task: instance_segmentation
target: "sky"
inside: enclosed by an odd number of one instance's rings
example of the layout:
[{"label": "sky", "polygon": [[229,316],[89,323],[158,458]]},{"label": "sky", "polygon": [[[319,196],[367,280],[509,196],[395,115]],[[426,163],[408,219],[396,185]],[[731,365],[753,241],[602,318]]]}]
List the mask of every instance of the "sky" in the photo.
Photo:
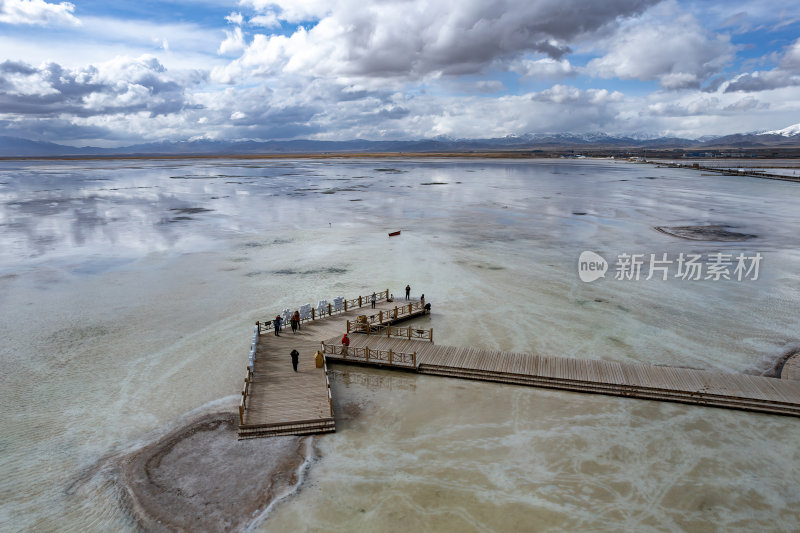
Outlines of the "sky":
[{"label": "sky", "polygon": [[45,0],[0,0],[0,135],[79,146],[121,146],[143,142],[213,140],[363,139],[490,138],[537,133],[605,133],[638,137],[673,136],[688,138],[780,129],[800,122],[800,11],[795,0],[600,0],[167,0],[49,2]]}]

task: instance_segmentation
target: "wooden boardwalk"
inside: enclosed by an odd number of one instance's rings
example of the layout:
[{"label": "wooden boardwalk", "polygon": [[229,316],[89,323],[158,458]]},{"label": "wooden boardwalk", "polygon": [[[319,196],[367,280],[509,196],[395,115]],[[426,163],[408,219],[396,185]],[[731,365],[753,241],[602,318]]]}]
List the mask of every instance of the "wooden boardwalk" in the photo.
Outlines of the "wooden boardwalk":
[{"label": "wooden boardwalk", "polygon": [[789,357],[785,362],[781,370],[780,375],[781,379],[790,380],[800,380],[800,350]]},{"label": "wooden boardwalk", "polygon": [[[347,354],[343,355],[337,339],[331,338],[324,343],[327,360],[398,368],[415,371],[419,373],[613,395],[738,409],[776,414],[800,416],[800,381],[663,366],[596,360],[551,357],[524,353],[487,350],[471,347],[438,346],[430,342],[377,335],[353,334]],[[410,365],[411,353],[416,362]],[[394,355],[391,364],[388,354]]]},{"label": "wooden boardwalk", "polygon": [[[362,307],[358,307],[358,299],[349,300],[348,310],[303,322],[298,332],[293,334],[288,324],[277,337],[272,328],[261,325],[259,334],[254,334],[255,348],[252,367],[248,364],[240,411],[239,439],[281,435],[299,435],[335,431],[335,425],[326,368],[315,368],[314,353],[320,349],[320,340],[335,337],[338,343],[346,329],[348,320],[353,321],[359,315],[371,315],[379,313],[384,317],[384,323],[394,320],[396,306],[405,304],[405,301],[385,302],[385,291],[373,312],[366,296],[361,298]],[[401,310],[397,313],[400,320],[421,314],[418,303],[410,312]],[[297,373],[292,368],[290,353],[294,348],[300,353]]]},{"label": "wooden boardwalk", "polygon": [[[367,296],[349,300],[335,299],[336,305],[320,306],[315,316],[312,312],[296,334],[288,326],[276,337],[270,326],[262,325],[256,328],[240,406],[239,438],[322,433],[336,430],[326,362],[334,361],[387,367],[426,374],[630,397],[737,409],[784,415],[800,416],[800,355],[790,358],[783,367],[782,379],[653,365],[544,356],[534,354],[438,345],[433,343],[433,331],[390,325],[425,313],[423,302],[413,301],[409,306],[404,300],[386,302],[387,291],[382,291],[374,311],[370,307]],[[293,348],[300,353],[298,371],[293,371],[289,354]],[[324,352],[326,365],[316,369],[314,354],[320,348]],[[351,345],[344,351],[340,341],[344,331],[351,331]]]}]

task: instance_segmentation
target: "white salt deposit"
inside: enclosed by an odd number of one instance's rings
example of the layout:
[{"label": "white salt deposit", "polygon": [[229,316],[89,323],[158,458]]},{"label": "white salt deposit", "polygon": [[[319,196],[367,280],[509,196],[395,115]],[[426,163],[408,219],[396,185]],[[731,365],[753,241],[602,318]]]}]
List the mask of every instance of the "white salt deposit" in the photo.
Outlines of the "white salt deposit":
[{"label": "white salt deposit", "polygon": [[[131,450],[174,427],[186,414],[223,401],[234,405],[247,363],[253,324],[305,303],[387,289],[397,296],[407,284],[433,304],[433,314],[417,323],[434,329],[437,343],[683,366],[733,372],[759,371],[798,341],[800,189],[795,183],[721,176],[608,161],[386,161],[211,161],[0,163],[0,279],[2,383],[0,397],[0,522],[11,530],[134,530],[111,479],[80,483],[103,458]],[[333,383],[338,433],[317,440],[320,457],[301,492],[275,508],[259,528],[351,530],[511,530],[792,530],[800,520],[796,443],[800,437],[799,420],[740,412],[339,367]],[[614,261],[619,254],[683,253],[763,254],[758,281],[613,280]],[[723,225],[758,237],[744,242],[693,242],[658,233],[654,226]],[[578,257],[585,250],[593,250],[611,262],[606,278],[586,285],[577,277]]]}]

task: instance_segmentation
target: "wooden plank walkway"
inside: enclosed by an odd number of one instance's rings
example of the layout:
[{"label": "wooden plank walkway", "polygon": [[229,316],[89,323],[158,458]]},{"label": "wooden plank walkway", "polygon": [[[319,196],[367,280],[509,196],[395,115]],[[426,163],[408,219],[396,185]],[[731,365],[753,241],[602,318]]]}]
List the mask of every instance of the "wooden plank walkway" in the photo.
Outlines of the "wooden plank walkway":
[{"label": "wooden plank walkway", "polygon": [[[247,369],[248,380],[245,384],[246,395],[240,410],[239,439],[281,435],[298,435],[336,431],[326,371],[315,367],[314,353],[320,349],[320,340],[335,337],[338,343],[346,329],[348,320],[352,321],[359,315],[370,315],[383,311],[388,321],[394,314],[395,306],[405,304],[405,300],[397,300],[392,303],[380,299],[373,312],[367,299],[363,299],[363,306],[359,308],[352,304],[347,311],[303,322],[297,333],[293,333],[288,324],[277,337],[272,329],[264,329],[257,338],[257,345],[252,369]],[[294,348],[300,353],[297,373],[292,368],[290,353]],[[415,316],[422,311],[413,310],[411,316]]]},{"label": "wooden plank walkway", "polygon": [[781,379],[790,380],[800,380],[800,352],[796,352],[787,359],[782,367],[780,375]]},{"label": "wooden plank walkway", "polygon": [[[663,366],[597,360],[583,360],[479,349],[472,347],[439,346],[429,342],[375,335],[353,334],[347,357],[342,355],[338,340],[332,336],[324,343],[327,360],[415,370],[419,373],[613,395],[730,408],[775,414],[800,416],[800,381]],[[406,364],[389,364],[387,358],[374,357],[375,353],[387,352],[415,354],[416,366],[411,368]],[[373,353],[373,360],[365,360],[364,353]]]}]

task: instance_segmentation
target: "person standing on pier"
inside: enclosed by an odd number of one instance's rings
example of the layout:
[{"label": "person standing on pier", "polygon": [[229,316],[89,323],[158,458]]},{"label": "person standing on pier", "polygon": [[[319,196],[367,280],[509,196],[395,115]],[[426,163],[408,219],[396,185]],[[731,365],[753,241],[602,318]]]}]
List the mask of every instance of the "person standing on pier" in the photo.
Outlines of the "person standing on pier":
[{"label": "person standing on pier", "polygon": [[273,327],[275,336],[281,336],[279,335],[280,329],[280,318],[281,317],[277,316],[276,317],[273,321]]},{"label": "person standing on pier", "polygon": [[299,315],[299,311],[296,310],[292,316],[291,319],[291,328],[294,334],[295,333],[299,327],[300,318]]},{"label": "person standing on pier", "polygon": [[410,292],[411,290],[410,285],[407,285],[405,289],[406,298],[404,299],[409,300],[410,298]]},{"label": "person standing on pier", "polygon": [[299,359],[299,352],[295,349],[293,349],[290,354],[294,371],[297,372],[297,368]]},{"label": "person standing on pier", "polygon": [[375,309],[376,303],[376,294],[374,291],[371,297],[371,308],[374,309]]},{"label": "person standing on pier", "polygon": [[348,348],[350,344],[350,340],[347,333],[345,333],[341,340],[342,348],[342,355],[346,356],[347,354]]}]

